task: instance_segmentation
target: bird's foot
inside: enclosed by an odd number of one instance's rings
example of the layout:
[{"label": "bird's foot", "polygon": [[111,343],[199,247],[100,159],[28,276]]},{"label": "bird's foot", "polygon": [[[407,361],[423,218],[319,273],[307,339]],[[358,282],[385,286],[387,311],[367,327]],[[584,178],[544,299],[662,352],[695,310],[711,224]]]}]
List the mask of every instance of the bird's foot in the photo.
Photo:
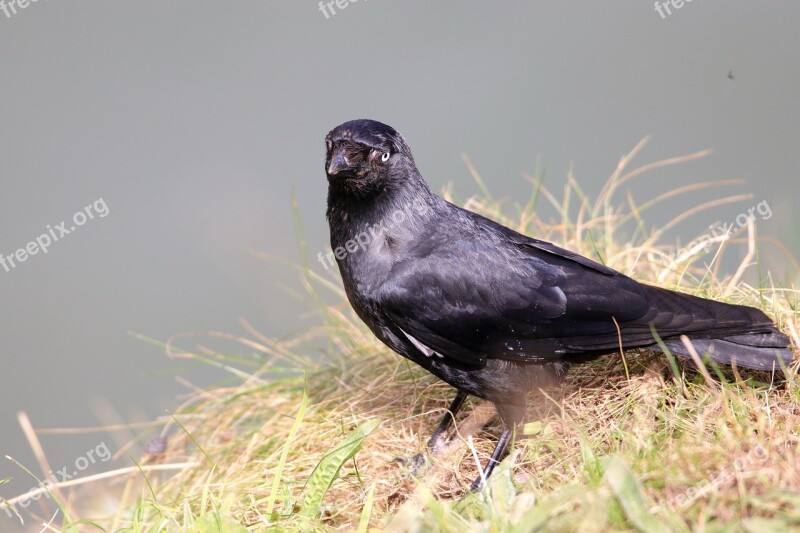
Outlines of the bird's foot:
[{"label": "bird's foot", "polygon": [[398,457],[393,460],[393,462],[398,462],[408,469],[409,474],[414,477],[422,477],[429,470],[431,463],[426,453],[420,452],[410,458],[402,457]]},{"label": "bird's foot", "polygon": [[470,488],[470,492],[475,493],[479,493],[481,490],[484,484],[484,476],[480,475],[471,483]]},{"label": "bird's foot", "polygon": [[402,464],[410,470],[410,474],[415,477],[421,477],[426,474],[432,465],[431,458],[442,454],[446,452],[448,448],[447,440],[440,434],[436,434],[427,442],[427,452],[421,452],[416,454],[410,458],[400,457],[395,458],[393,462],[398,462]]}]

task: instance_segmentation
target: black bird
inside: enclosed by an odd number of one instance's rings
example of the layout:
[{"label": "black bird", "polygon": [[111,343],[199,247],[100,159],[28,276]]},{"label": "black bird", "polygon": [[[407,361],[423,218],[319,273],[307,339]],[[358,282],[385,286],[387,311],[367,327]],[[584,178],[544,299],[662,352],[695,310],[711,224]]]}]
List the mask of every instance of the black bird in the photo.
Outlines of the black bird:
[{"label": "black bird", "polygon": [[653,329],[675,356],[690,356],[679,337],[686,334],[700,355],[707,351],[715,362],[762,370],[779,370],[792,360],[789,340],[760,309],[717,302],[640,283],[610,268],[552,244],[523,235],[482,216],[455,206],[432,193],[417,168],[408,144],[396,130],[375,120],[352,120],[333,129],[326,137],[327,211],[331,241],[349,301],[358,315],[383,343],[457,389],[457,395],[428,445],[435,452],[468,394],[492,401],[505,427],[482,478],[488,476],[505,451],[514,427],[523,421],[527,392],[558,382],[572,364],[624,348],[657,347]]}]

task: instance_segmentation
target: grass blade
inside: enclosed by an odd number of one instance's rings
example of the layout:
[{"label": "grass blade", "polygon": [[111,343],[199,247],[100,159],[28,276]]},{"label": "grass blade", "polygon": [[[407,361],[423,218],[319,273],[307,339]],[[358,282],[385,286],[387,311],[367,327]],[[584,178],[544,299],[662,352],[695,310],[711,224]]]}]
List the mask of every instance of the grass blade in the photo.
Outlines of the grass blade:
[{"label": "grass blade", "polygon": [[322,505],[322,501],[330,486],[338,474],[344,463],[353,457],[360,450],[363,440],[380,425],[378,420],[373,419],[359,426],[348,435],[345,440],[326,454],[320,461],[309,478],[306,485],[307,490],[305,499],[301,509],[301,515],[309,518],[318,516]]},{"label": "grass blade", "polygon": [[362,511],[357,531],[357,533],[365,533],[368,531],[369,521],[374,503],[375,487],[375,482],[370,487],[365,504]]},{"label": "grass blade", "polygon": [[275,475],[271,489],[268,502],[266,515],[272,516],[283,472],[289,451],[305,414],[308,404],[308,396],[306,391],[304,390],[300,407],[281,454],[278,465],[275,471]]},{"label": "grass blade", "polygon": [[638,481],[624,460],[616,456],[612,456],[606,464],[604,480],[611,489],[630,523],[638,531],[645,533],[669,533],[670,529],[656,517],[649,513],[645,497]]}]

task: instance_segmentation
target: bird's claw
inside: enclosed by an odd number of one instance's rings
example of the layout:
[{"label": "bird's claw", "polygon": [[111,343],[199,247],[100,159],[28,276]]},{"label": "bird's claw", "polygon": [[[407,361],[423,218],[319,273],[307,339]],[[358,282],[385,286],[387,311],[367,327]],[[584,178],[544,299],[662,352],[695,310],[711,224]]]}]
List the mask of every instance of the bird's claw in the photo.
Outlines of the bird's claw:
[{"label": "bird's claw", "polygon": [[424,453],[420,452],[410,458],[402,457],[397,457],[392,461],[400,463],[409,469],[409,473],[414,477],[421,477],[427,472],[431,465],[428,456]]}]

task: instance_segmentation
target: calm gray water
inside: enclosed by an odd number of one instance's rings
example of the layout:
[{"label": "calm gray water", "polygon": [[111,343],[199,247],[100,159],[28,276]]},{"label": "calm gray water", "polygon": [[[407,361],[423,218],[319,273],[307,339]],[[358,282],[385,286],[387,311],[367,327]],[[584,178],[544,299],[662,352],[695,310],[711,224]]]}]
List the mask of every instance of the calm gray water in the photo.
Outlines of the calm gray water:
[{"label": "calm gray water", "polygon": [[[497,197],[526,198],[529,190],[520,173],[535,171],[537,158],[547,170],[547,185],[560,192],[569,165],[589,195],[598,191],[621,157],[648,133],[654,137],[637,162],[643,163],[713,147],[709,158],[655,173],[631,187],[640,201],[682,184],[711,179],[744,178],[747,183],[724,192],[753,194],[751,200],[690,218],[675,232],[684,242],[764,201],[773,215],[759,222],[759,234],[778,238],[800,256],[797,202],[800,192],[800,68],[800,3],[697,0],[660,15],[652,2],[399,2],[363,0],[323,13],[315,1],[263,2],[51,0],[0,15],[0,176],[0,255],[13,257],[14,266],[0,268],[0,449],[39,472],[15,417],[23,409],[37,427],[94,425],[102,422],[146,420],[170,411],[185,388],[174,379],[176,373],[202,385],[226,378],[220,372],[192,369],[128,334],[129,330],[162,340],[184,331],[211,330],[241,333],[240,316],[270,335],[283,336],[314,322],[294,272],[254,256],[260,250],[294,262],[299,256],[291,222],[291,190],[295,188],[311,254],[327,247],[323,137],[334,125],[363,116],[389,122],[405,135],[425,176],[436,191],[451,181],[462,198],[477,191],[460,157],[467,153]],[[106,434],[42,437],[53,469],[72,464],[104,443],[114,452],[119,444]],[[650,213],[647,221],[657,226],[692,205],[722,194],[707,190]],[[33,486],[15,465],[2,459],[0,478],[13,476],[12,484],[0,486],[0,496],[11,497]],[[763,245],[764,262],[785,277],[787,262],[771,246]],[[125,465],[124,461],[91,463],[82,474]],[[14,254],[45,233],[34,255]],[[0,530],[13,523],[0,511]]]}]

